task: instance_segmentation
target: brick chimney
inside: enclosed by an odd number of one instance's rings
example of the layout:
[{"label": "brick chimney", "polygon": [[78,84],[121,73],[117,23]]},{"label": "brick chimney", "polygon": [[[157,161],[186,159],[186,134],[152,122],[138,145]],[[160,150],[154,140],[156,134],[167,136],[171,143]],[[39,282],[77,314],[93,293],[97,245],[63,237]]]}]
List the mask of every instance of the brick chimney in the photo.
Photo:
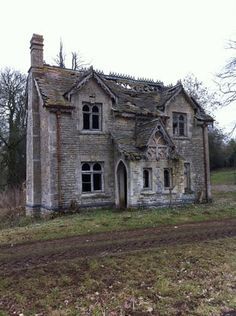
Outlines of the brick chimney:
[{"label": "brick chimney", "polygon": [[31,55],[31,67],[43,67],[43,37],[42,35],[34,34],[33,35],[30,42],[31,46],[30,45]]}]

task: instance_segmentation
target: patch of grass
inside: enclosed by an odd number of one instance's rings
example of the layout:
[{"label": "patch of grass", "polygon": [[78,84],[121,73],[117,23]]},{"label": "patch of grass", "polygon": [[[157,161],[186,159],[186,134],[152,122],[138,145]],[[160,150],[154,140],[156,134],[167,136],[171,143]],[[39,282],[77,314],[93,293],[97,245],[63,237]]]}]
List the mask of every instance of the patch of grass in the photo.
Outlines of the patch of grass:
[{"label": "patch of grass", "polygon": [[233,192],[215,193],[215,201],[210,204],[202,204],[188,205],[183,207],[143,209],[135,209],[123,211],[111,210],[91,210],[77,214],[69,215],[47,220],[36,220],[36,222],[29,222],[29,225],[4,229],[0,230],[0,243],[21,243],[26,241],[51,239],[60,238],[78,235],[119,230],[124,230],[149,227],[155,227],[163,225],[173,225],[190,222],[196,222],[208,220],[219,220],[225,218],[236,217],[236,194]]},{"label": "patch of grass", "polygon": [[3,313],[22,312],[25,316],[34,314],[47,315],[122,315],[138,315],[138,313],[149,313],[155,315],[194,315],[202,316],[219,315],[224,311],[236,309],[235,289],[236,271],[236,237],[221,240],[191,244],[161,247],[157,250],[137,252],[132,254],[92,259],[74,260],[63,262],[55,262],[43,267],[27,270],[23,273],[13,273],[0,281],[0,302]]},{"label": "patch of grass", "polygon": [[216,185],[225,184],[225,185],[232,184],[230,185],[236,184],[236,169],[230,168],[228,169],[222,169],[214,171],[211,172],[211,181],[212,185]]}]

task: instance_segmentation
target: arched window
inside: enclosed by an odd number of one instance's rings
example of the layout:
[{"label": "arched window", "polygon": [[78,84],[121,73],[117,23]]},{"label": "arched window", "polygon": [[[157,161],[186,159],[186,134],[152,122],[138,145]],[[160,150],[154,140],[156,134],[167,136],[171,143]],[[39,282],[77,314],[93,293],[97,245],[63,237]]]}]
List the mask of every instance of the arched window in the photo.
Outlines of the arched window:
[{"label": "arched window", "polygon": [[146,168],[144,169],[143,170],[143,188],[146,189],[151,189],[151,170],[150,168]]},{"label": "arched window", "polygon": [[88,105],[84,105],[83,108],[83,129],[89,130],[90,128],[90,110]]},{"label": "arched window", "polygon": [[82,192],[86,193],[91,192],[101,192],[103,188],[103,171],[102,164],[100,163],[89,163],[86,162],[82,163]]},{"label": "arched window", "polygon": [[179,136],[185,136],[185,120],[184,115],[180,114],[182,115],[179,115]]},{"label": "arched window", "polygon": [[187,136],[187,114],[183,113],[173,113],[173,135],[176,136]]},{"label": "arched window", "polygon": [[83,115],[83,129],[86,130],[101,130],[101,106],[103,106],[99,103],[94,104],[96,105],[90,103],[86,103],[83,107],[82,109]]},{"label": "arched window", "polygon": [[171,169],[164,169],[164,188],[170,188],[171,186]]},{"label": "arched window", "polygon": [[92,107],[92,129],[99,129],[99,118],[100,116],[99,109],[96,105]]}]

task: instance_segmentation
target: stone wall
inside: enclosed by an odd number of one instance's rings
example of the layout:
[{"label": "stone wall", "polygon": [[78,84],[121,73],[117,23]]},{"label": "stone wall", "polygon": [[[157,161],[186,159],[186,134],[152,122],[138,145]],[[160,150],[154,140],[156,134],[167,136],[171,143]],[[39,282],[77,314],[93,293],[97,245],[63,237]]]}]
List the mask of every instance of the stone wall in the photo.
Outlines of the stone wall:
[{"label": "stone wall", "polygon": [[[110,98],[95,81],[92,79],[73,96],[71,101],[74,109],[70,111],[61,111],[58,117],[56,110],[50,110],[43,107],[42,101],[38,98],[36,90],[31,79],[29,83],[28,136],[27,141],[27,204],[40,207],[42,212],[63,208],[68,209],[71,205],[83,208],[87,207],[110,206],[119,205],[117,187],[117,176],[116,171],[119,161],[123,161],[127,170],[127,207],[155,206],[188,203],[197,199],[201,193],[205,191],[203,128],[194,119],[194,110],[184,96],[180,96],[171,102],[166,109],[166,113],[169,117],[166,127],[175,145],[180,158],[175,160],[168,159],[134,160],[127,160],[121,152],[116,147],[112,134],[131,141],[135,144],[135,126],[136,122],[134,114],[115,114],[112,110],[112,102]],[[82,183],[81,166],[82,162],[100,162],[103,167],[103,192],[82,193]],[[83,115],[82,110],[83,102],[96,103],[102,103],[102,113],[101,130],[83,130]],[[172,133],[172,112],[187,113],[187,124],[188,128],[186,137],[175,137]],[[190,163],[191,173],[191,193],[185,194],[184,189],[184,162]],[[173,173],[172,191],[164,188],[164,168],[171,168]],[[151,189],[143,189],[143,168],[152,168]],[[58,159],[58,130],[60,134],[60,150]],[[59,189],[61,189],[61,200],[59,201]],[[58,180],[58,171],[61,176]],[[60,179],[60,188],[57,184]]]}]

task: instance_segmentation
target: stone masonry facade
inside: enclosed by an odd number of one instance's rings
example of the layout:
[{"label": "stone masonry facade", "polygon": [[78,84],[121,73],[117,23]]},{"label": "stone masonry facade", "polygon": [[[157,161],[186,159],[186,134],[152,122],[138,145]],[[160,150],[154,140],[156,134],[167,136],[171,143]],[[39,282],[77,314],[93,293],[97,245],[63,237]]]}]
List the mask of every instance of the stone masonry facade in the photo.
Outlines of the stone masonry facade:
[{"label": "stone masonry facade", "polygon": [[74,71],[45,64],[43,60],[43,36],[34,34],[31,40],[31,66],[28,79],[28,116],[27,139],[27,185],[26,208],[28,214],[47,213],[73,207],[80,208],[107,207],[144,207],[177,205],[199,201],[207,201],[211,199],[209,168],[208,135],[207,128],[213,121],[195,100],[188,95],[181,84],[167,87],[162,83],[110,73],[106,75],[91,68]]}]

